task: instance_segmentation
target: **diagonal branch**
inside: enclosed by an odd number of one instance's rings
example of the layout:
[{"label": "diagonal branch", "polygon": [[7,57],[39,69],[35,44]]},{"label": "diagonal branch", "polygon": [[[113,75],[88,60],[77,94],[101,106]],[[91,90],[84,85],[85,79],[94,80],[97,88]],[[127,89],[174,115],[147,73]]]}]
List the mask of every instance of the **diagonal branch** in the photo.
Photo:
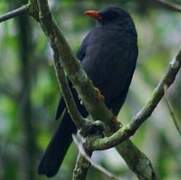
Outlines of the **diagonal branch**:
[{"label": "diagonal branch", "polygon": [[169,67],[165,75],[158,85],[155,89],[151,98],[148,102],[136,115],[133,119],[132,122],[124,126],[111,136],[96,140],[91,144],[90,145],[88,141],[89,148],[92,148],[92,150],[101,150],[113,147],[117,145],[127,139],[131,136],[135,134],[136,130],[148,119],[160,101],[164,95],[164,87],[170,87],[174,81],[179,70],[180,70],[181,66],[181,49],[174,60],[171,62]]},{"label": "diagonal branch", "polygon": [[58,51],[55,44],[52,44],[52,47],[53,45],[55,51],[54,52],[55,67],[57,70],[57,77],[59,81],[59,83],[61,87],[62,92],[64,100],[65,100],[66,106],[68,110],[69,113],[70,111],[70,115],[77,127],[77,128],[81,128],[84,127],[85,122],[83,118],[78,110],[72,94],[69,86],[68,81],[66,77],[62,66],[60,62],[59,61]]},{"label": "diagonal branch", "polygon": [[[89,169],[91,165],[89,161],[87,161],[87,159],[82,155],[80,154],[82,153],[79,153],[77,159],[75,167],[73,171],[73,173],[72,180],[86,180],[87,174]],[[93,153],[89,154],[89,157],[91,157],[91,154]]]},{"label": "diagonal branch", "polygon": [[30,6],[30,4],[25,4],[27,5],[24,5],[20,7],[5,14],[1,16],[0,17],[0,24],[2,22],[10,19],[21,15],[27,13],[28,10]]},{"label": "diagonal branch", "polygon": [[181,129],[179,125],[179,120],[178,120],[174,111],[174,109],[170,101],[169,100],[167,92],[167,88],[168,89],[165,85],[164,91],[166,104],[170,115],[172,119],[177,131],[178,131],[178,132],[181,137]]},{"label": "diagonal branch", "polygon": [[[89,163],[96,169],[109,178],[115,180],[119,180],[121,179],[117,176],[113,174],[103,167],[97,164],[91,160],[91,158],[86,152],[81,141],[80,143],[79,140],[77,137],[78,136],[73,135],[73,140],[79,151],[79,158],[78,160],[82,158],[86,158],[84,159]],[[77,180],[81,179],[79,178],[77,178]],[[76,180],[75,178],[74,180]],[[83,157],[80,157],[81,156]]]},{"label": "diagonal branch", "polygon": [[[83,142],[82,141],[81,137],[82,138],[78,132],[76,136],[74,134],[72,137],[74,142],[77,146],[79,151],[79,155],[78,153],[76,164],[74,169],[73,172],[72,180],[85,180],[89,169],[91,165],[91,163],[84,157],[80,151],[81,149],[81,152],[83,147],[78,144],[81,144],[77,141]],[[92,153],[92,151],[90,151],[84,150],[85,154],[90,158],[88,159],[91,159]],[[79,141],[78,139],[79,137]]]},{"label": "diagonal branch", "polygon": [[177,4],[173,3],[163,0],[154,0],[162,6],[173,11],[180,12],[181,12],[181,4]]}]

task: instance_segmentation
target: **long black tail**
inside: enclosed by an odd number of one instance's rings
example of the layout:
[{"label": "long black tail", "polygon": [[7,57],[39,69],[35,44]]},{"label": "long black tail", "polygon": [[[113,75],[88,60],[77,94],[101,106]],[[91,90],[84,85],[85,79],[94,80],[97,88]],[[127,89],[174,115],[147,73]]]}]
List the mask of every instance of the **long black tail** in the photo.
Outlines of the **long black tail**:
[{"label": "long black tail", "polygon": [[[63,161],[67,151],[72,141],[72,134],[76,132],[76,128],[68,113],[66,111],[59,126],[49,144],[42,158],[38,168],[38,173],[50,177],[54,176],[57,172]],[[82,105],[81,104],[77,94],[74,88],[73,89],[71,84],[70,83],[71,90],[78,109],[82,115],[83,117],[87,116],[87,112],[84,106]],[[56,118],[57,120],[61,115],[66,107],[63,98],[62,98],[57,109]]]},{"label": "long black tail", "polygon": [[43,174],[49,177],[50,177],[54,176],[57,172],[63,161],[66,153],[72,141],[72,134],[76,132],[76,128],[70,117],[67,112],[64,115],[63,119],[50,142],[42,158],[38,168],[38,172],[39,174]]}]

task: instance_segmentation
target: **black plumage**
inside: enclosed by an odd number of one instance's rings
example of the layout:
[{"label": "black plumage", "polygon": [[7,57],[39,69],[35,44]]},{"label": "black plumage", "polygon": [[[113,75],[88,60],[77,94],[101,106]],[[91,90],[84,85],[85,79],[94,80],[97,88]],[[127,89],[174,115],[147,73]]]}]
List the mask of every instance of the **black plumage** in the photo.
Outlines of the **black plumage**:
[{"label": "black plumage", "polygon": [[[137,45],[137,33],[132,19],[127,12],[117,7],[109,7],[101,11],[87,11],[86,15],[94,17],[99,22],[88,34],[83,41],[79,51],[77,57],[81,62],[88,76],[93,82],[96,87],[100,89],[105,98],[105,102],[108,108],[112,110],[116,116],[125,100],[136,64],[138,52]],[[40,163],[38,170],[39,174],[44,174],[50,177],[56,174],[72,141],[72,133],[76,133],[76,128],[73,122],[67,112],[65,112],[64,116],[44,155]],[[87,116],[87,111],[80,102],[75,90],[71,88],[74,97],[79,110],[83,116]],[[65,104],[63,99],[61,99],[57,110],[56,118],[58,119],[65,108]]]}]

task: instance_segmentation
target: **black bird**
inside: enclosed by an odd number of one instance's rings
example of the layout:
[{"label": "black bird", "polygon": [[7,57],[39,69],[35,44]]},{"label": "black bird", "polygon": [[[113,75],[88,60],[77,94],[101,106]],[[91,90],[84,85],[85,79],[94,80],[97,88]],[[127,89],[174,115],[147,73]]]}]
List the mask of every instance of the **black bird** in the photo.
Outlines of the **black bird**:
[{"label": "black bird", "polygon": [[[86,11],[85,15],[92,17],[97,20],[97,24],[88,34],[83,41],[79,51],[77,57],[81,62],[88,76],[93,82],[95,86],[99,89],[105,98],[105,102],[108,108],[111,109],[114,114],[117,115],[126,98],[128,90],[135,68],[138,54],[137,43],[137,35],[133,20],[128,13],[119,7],[111,6],[100,11],[90,10]],[[76,128],[68,113],[65,112],[64,116],[49,145],[40,163],[38,170],[39,174],[43,174],[51,177],[55,175],[61,165],[65,155],[72,141],[72,133],[76,133]],[[80,101],[75,90],[71,88],[79,110],[83,116],[87,116],[87,112],[84,106],[80,104]],[[56,119],[58,119],[66,107],[63,99],[61,99],[57,110]]]}]

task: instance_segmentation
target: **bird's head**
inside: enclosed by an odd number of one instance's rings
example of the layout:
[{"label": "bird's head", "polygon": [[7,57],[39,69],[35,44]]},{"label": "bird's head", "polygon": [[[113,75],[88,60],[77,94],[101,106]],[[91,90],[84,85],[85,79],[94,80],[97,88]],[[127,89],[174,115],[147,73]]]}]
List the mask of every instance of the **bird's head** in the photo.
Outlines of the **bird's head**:
[{"label": "bird's head", "polygon": [[105,26],[112,29],[123,30],[130,33],[135,35],[135,38],[137,35],[134,23],[128,12],[127,12],[119,7],[115,6],[111,6],[99,11],[95,10],[89,10],[85,11],[85,15],[86,15],[95,19],[96,19],[101,26]]},{"label": "bird's head", "polygon": [[122,23],[120,22],[125,22],[126,20],[130,20],[130,17],[128,13],[122,9],[118,7],[114,6],[112,6],[107,8],[106,8],[100,11],[94,10],[89,10],[85,11],[85,13],[84,14],[95,19],[101,24],[108,24],[112,23],[111,24],[116,22],[120,24]]}]

